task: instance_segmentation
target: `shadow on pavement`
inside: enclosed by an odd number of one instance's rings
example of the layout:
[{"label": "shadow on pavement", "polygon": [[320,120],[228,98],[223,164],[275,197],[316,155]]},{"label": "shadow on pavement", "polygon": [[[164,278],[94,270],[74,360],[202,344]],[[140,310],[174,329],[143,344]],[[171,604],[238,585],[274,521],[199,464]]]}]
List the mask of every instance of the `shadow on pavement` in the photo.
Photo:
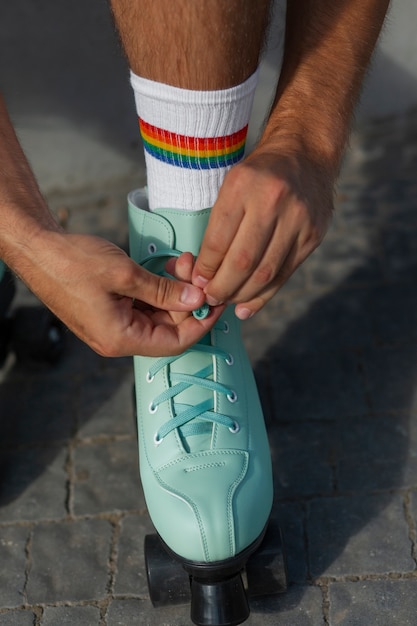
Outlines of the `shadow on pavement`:
[{"label": "shadow on pavement", "polygon": [[[256,364],[255,371],[267,419],[274,464],[276,499],[275,515],[281,522],[287,550],[290,581],[298,586],[321,580],[411,571],[415,569],[409,532],[410,502],[405,490],[415,488],[417,481],[415,400],[417,381],[417,294],[415,286],[417,271],[417,218],[415,212],[416,193],[417,137],[416,114],[411,114],[403,123],[392,120],[371,125],[361,140],[362,155],[350,156],[359,162],[347,168],[342,180],[334,229],[320,249],[306,264],[306,273],[312,285],[319,288],[312,296],[295,291],[286,308],[279,305],[280,294],[271,305],[263,331],[279,337]],[[276,611],[278,606],[297,605],[305,589],[295,587],[286,599],[260,605],[259,612]],[[341,263],[347,269],[356,255],[356,267],[331,289],[332,263]],[[256,325],[248,334],[249,345],[257,340]],[[365,233],[368,247],[364,248],[360,233]],[[279,316],[284,316],[284,329],[279,329]]]}]

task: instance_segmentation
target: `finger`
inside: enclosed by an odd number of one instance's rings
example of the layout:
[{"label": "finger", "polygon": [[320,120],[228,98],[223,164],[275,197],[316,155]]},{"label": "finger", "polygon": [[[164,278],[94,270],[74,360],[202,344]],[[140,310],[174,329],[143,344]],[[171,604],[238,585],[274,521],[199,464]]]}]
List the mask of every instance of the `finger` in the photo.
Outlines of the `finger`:
[{"label": "finger", "polygon": [[221,192],[217,201],[212,210],[210,218],[192,274],[192,281],[195,286],[204,288],[217,272],[238,230],[244,214],[242,209],[229,198],[227,202],[222,200]]},{"label": "finger", "polygon": [[[166,270],[178,280],[189,282],[191,281],[191,276],[194,263],[194,257],[190,251],[182,254],[177,258],[171,258],[166,265]],[[174,312],[172,310],[170,314],[173,321],[178,324],[184,320],[191,312]]]},{"label": "finger", "polygon": [[194,257],[191,252],[186,252],[181,254],[178,258],[172,258],[167,262],[166,267],[167,272],[174,276],[178,280],[186,282],[191,282],[192,271],[194,264]]},{"label": "finger", "polygon": [[233,300],[233,296],[241,290],[257,269],[261,263],[276,229],[277,217],[271,214],[270,219],[261,219],[254,213],[246,214],[216,274],[206,287],[205,291],[209,305]]},{"label": "finger", "polygon": [[259,293],[251,300],[247,302],[239,302],[235,308],[235,313],[238,318],[243,321],[249,319],[259,312],[279,290],[281,288],[285,281],[279,282],[278,280],[270,285],[268,289]]},{"label": "finger", "polygon": [[209,316],[203,320],[198,320],[193,317],[189,316],[179,324],[157,323],[157,316],[162,316],[161,311],[154,315],[135,310],[135,315],[128,333],[125,345],[120,346],[120,351],[126,355],[137,355],[157,357],[176,355],[182,353],[200,340],[213,326],[225,308],[219,307],[210,312]]},{"label": "finger", "polygon": [[261,288],[257,291],[252,293],[250,299],[245,299],[245,289],[240,294],[236,294],[236,301],[238,302],[235,308],[235,313],[238,318],[242,320],[248,319],[254,315],[263,308],[268,301],[272,298],[287,281],[302,263],[308,255],[308,253],[301,253],[297,243],[294,244],[275,276],[274,280],[265,287]]},{"label": "finger", "polygon": [[138,266],[137,265],[134,278],[124,286],[122,295],[137,299],[147,303],[154,307],[168,311],[190,311],[201,306],[205,301],[205,296],[202,290],[189,283],[173,280],[156,275]]}]

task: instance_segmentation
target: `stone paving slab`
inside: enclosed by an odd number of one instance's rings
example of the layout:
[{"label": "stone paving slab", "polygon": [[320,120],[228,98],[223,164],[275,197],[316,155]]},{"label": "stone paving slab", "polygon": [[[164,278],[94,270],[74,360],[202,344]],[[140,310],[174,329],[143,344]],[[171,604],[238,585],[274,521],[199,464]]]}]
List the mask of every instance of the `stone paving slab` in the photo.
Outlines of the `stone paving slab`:
[{"label": "stone paving slab", "polygon": [[[333,423],[321,423],[315,424],[305,421],[302,427],[298,424],[275,425],[269,428],[270,439],[272,443],[272,453],[274,472],[276,496],[281,499],[287,497],[291,498],[313,496],[319,494],[332,494],[334,489],[334,458],[337,453],[339,432]],[[310,478],[306,482],[306,475]]]},{"label": "stone paving slab", "polygon": [[68,478],[65,467],[68,454],[59,445],[37,446],[15,450],[1,451],[0,458],[1,492],[0,497],[0,522],[61,518],[66,513],[67,483]]},{"label": "stone paving slab", "polygon": [[74,472],[73,509],[76,515],[96,514],[104,511],[145,509],[145,505],[142,490],[138,481],[138,463],[133,461],[137,458],[137,440],[123,440],[121,441],[111,441],[75,447],[73,457]]},{"label": "stone paving slab", "polygon": [[3,415],[9,418],[5,421],[0,449],[18,446],[28,443],[32,445],[37,442],[44,443],[70,439],[73,434],[75,425],[72,401],[74,395],[71,382],[64,379],[57,379],[52,386],[47,378],[37,377],[37,380],[28,382],[22,385],[21,380],[17,380],[6,385],[0,387],[0,402]]},{"label": "stone paving slab", "polygon": [[416,578],[414,578],[409,580],[386,580],[349,582],[332,584],[330,588],[330,622],[332,626],[362,626],[366,624],[377,626],[414,626],[416,622],[417,603],[416,586]]},{"label": "stone paving slab", "polygon": [[324,576],[353,576],[375,574],[388,574],[392,572],[411,573],[415,568],[415,562],[412,556],[412,546],[408,534],[409,530],[404,512],[404,502],[400,495],[385,494],[381,495],[369,494],[349,497],[338,497],[326,499],[316,499],[309,505],[308,520],[308,534],[310,567],[313,578]]},{"label": "stone paving slab", "polygon": [[[279,349],[270,353],[270,377],[269,384],[271,392],[274,413],[279,421],[318,419],[340,419],[350,416],[366,414],[368,410],[367,399],[363,383],[361,378],[356,355],[349,352],[335,352],[330,351],[326,354],[314,352],[294,357],[280,354]],[[304,383],[308,380],[309,384]]]},{"label": "stone paving slab", "polygon": [[109,575],[107,571],[112,533],[112,528],[108,520],[94,519],[87,519],[78,521],[66,521],[61,523],[39,524],[33,531],[30,550],[30,569],[26,591],[29,604],[82,601],[86,600],[101,599],[106,596]]},{"label": "stone paving slab", "polygon": [[91,606],[65,606],[61,607],[47,607],[44,612],[41,621],[41,626],[94,626],[100,624],[100,611],[98,608]]},{"label": "stone paving slab", "polygon": [[5,613],[0,613],[0,626],[32,626],[35,622],[36,616],[32,611],[22,610],[17,611],[12,611]]},{"label": "stone paving slab", "polygon": [[[135,434],[133,401],[133,374],[130,361],[129,366],[103,371],[93,371],[87,380],[83,381],[79,388],[76,401],[76,408],[78,416],[78,437],[85,438],[106,435],[123,435],[127,433]],[[107,387],[107,393],[103,398],[103,391]],[[100,403],[97,403],[97,398],[100,398]]]},{"label": "stone paving slab", "polygon": [[117,572],[115,578],[114,591],[117,596],[139,596],[143,599],[148,599],[146,571],[143,555],[143,548],[145,535],[154,533],[154,531],[151,521],[147,515],[133,515],[125,517],[121,522],[121,525],[118,545],[117,566]]},{"label": "stone paving slab", "polygon": [[303,585],[309,580],[308,557],[306,546],[306,516],[305,505],[300,502],[286,502],[277,505],[273,513],[273,518],[278,520],[282,535],[282,542],[285,550],[289,583]]},{"label": "stone paving slab", "polygon": [[26,527],[15,527],[12,526],[1,529],[0,538],[0,563],[8,565],[0,567],[0,604],[2,608],[14,607],[23,604],[24,598],[23,594],[26,580],[26,548],[29,536],[29,529]]},{"label": "stone paving slab", "polygon": [[417,408],[414,382],[417,371],[417,348],[411,340],[406,345],[381,347],[365,352],[363,358],[364,370],[367,382],[367,391],[372,410],[377,412],[402,411],[412,412]]},{"label": "stone paving slab", "polygon": [[341,492],[368,492],[394,489],[400,487],[409,488],[417,485],[416,460],[409,447],[414,437],[411,426],[413,421],[409,414],[403,414],[385,415],[377,414],[371,417],[349,420],[344,423],[340,433],[340,450],[337,460],[337,484]]},{"label": "stone paving slab", "polygon": [[[325,626],[321,608],[321,593],[319,589],[313,588],[294,587],[287,594],[270,599],[251,603],[251,615],[245,623],[248,626],[298,626]],[[190,623],[188,606],[165,607],[152,610],[149,600],[133,599],[129,600],[115,600],[110,604],[107,615],[107,626],[144,626],[186,626]]]}]

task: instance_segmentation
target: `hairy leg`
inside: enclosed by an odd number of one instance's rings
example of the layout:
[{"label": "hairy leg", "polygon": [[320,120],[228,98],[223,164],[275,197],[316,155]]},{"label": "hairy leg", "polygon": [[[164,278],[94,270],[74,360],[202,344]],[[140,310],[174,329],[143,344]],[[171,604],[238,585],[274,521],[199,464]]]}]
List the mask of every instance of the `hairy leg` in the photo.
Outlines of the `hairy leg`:
[{"label": "hairy leg", "polygon": [[162,0],[110,0],[116,24],[131,68],[135,74],[154,81],[192,90],[209,90],[224,89],[244,82],[257,68],[269,19],[271,0],[206,0],[202,3],[188,0],[176,0],[169,2]]}]

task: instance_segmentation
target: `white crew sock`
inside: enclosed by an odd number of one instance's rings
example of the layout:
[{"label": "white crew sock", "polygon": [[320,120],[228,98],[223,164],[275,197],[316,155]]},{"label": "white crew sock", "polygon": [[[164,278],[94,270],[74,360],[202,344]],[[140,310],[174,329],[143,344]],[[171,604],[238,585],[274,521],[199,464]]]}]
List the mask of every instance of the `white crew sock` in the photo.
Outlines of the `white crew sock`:
[{"label": "white crew sock", "polygon": [[258,76],[258,70],[241,85],[224,90],[204,91],[187,90],[142,78],[131,72],[131,79],[145,152],[150,210],[161,208],[174,208],[188,210],[197,210],[210,207],[214,204],[226,172],[243,157],[248,124]]}]

